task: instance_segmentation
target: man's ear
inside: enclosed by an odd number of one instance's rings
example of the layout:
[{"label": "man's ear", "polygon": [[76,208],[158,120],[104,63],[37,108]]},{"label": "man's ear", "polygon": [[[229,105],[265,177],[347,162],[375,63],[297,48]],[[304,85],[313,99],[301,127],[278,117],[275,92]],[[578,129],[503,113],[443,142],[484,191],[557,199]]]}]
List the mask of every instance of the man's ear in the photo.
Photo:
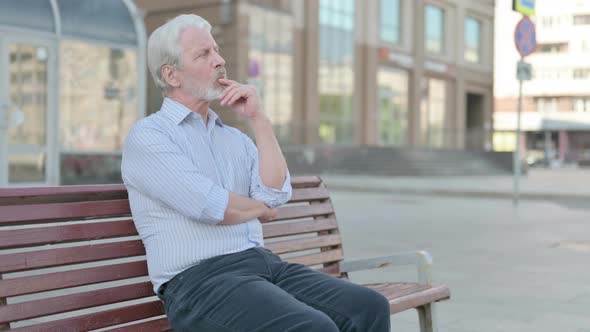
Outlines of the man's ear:
[{"label": "man's ear", "polygon": [[174,66],[168,65],[166,64],[161,67],[161,71],[163,79],[171,86],[175,88],[181,87],[180,86],[180,80],[179,80],[177,71],[176,71]]}]

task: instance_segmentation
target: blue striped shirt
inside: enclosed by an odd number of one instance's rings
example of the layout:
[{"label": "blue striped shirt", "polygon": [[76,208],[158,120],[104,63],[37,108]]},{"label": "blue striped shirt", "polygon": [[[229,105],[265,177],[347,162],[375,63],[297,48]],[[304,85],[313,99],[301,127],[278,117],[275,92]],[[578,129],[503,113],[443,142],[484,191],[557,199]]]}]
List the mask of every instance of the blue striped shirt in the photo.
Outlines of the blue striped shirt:
[{"label": "blue striped shirt", "polygon": [[145,246],[149,275],[156,293],[160,286],[181,272],[205,259],[220,255],[238,252],[257,246],[264,246],[261,222],[256,219],[238,225],[219,225],[223,220],[230,192],[253,198],[274,208],[287,202],[292,197],[289,173],[281,190],[265,186],[259,174],[258,151],[251,139],[237,129],[223,124],[215,112],[208,110],[208,125],[204,123],[203,117],[170,98],[165,98],[161,110],[141,120],[130,131],[123,147],[122,177],[128,191],[131,210],[136,228]]}]

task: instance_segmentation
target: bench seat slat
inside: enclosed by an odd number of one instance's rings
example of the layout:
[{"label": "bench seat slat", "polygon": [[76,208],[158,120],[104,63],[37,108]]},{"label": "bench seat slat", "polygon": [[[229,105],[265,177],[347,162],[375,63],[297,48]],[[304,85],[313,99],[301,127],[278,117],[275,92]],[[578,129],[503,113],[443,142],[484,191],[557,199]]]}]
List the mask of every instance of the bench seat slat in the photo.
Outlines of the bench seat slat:
[{"label": "bench seat slat", "polygon": [[31,228],[14,230],[0,231],[0,249],[21,248],[26,247],[85,240],[89,240],[138,235],[133,222],[131,219],[127,220],[104,222],[90,223],[71,225]]},{"label": "bench seat slat", "polygon": [[331,263],[341,261],[343,257],[343,253],[341,249],[334,250],[326,251],[319,253],[299,256],[287,258],[286,259],[288,262],[301,264],[309,266]]},{"label": "bench seat slat", "polygon": [[374,289],[385,296],[390,302],[391,313],[393,314],[404,311],[408,309],[414,308],[433,302],[445,300],[450,298],[450,291],[448,287],[444,285],[438,285],[430,286],[417,284],[397,283],[393,283],[389,284],[377,284],[363,285]]},{"label": "bench seat slat", "polygon": [[328,218],[324,219],[320,219],[300,221],[280,224],[276,223],[269,223],[263,224],[263,228],[264,238],[273,238],[283,236],[296,235],[300,234],[324,231],[333,230],[337,229],[337,221],[333,218]]},{"label": "bench seat slat", "polygon": [[0,280],[0,298],[5,297],[24,295],[41,292],[61,289],[98,283],[125,279],[144,276],[148,275],[146,261],[136,261],[133,262],[68,271],[58,272],[53,273]]},{"label": "bench seat slat", "polygon": [[120,302],[125,301],[154,296],[152,282],[139,283],[73,294],[18,303],[0,306],[0,324],[10,322],[18,321],[55,314]]},{"label": "bench seat slat", "polygon": [[406,295],[422,291],[430,288],[430,286],[425,285],[421,285],[414,283],[394,283],[392,284],[387,284],[383,287],[375,290],[377,290],[387,298],[390,299],[406,296]]},{"label": "bench seat slat", "polygon": [[311,237],[289,240],[279,241],[265,244],[265,246],[276,254],[282,254],[292,252],[318,248],[325,247],[336,246],[341,244],[341,239],[340,235],[335,234],[333,235],[328,235]]},{"label": "bench seat slat", "polygon": [[319,216],[333,214],[334,212],[333,208],[331,203],[323,203],[319,204],[310,205],[290,206],[286,206],[278,209],[277,217],[273,221],[287,220],[294,219]]},{"label": "bench seat slat", "polygon": [[159,316],[164,314],[164,310],[162,302],[158,300],[151,302],[137,304],[115,309],[107,310],[89,314],[62,319],[15,329],[13,331],[25,332],[50,332],[73,331],[84,331],[93,330],[126,323],[148,318]]},{"label": "bench seat slat", "polygon": [[88,218],[110,217],[130,215],[130,211],[129,204],[127,199],[121,199],[119,200],[93,201],[43,204],[5,205],[0,205],[0,226],[6,225],[38,223],[73,220]]},{"label": "bench seat slat", "polygon": [[87,245],[72,247],[53,249],[26,252],[0,255],[0,273],[15,272],[73,264],[82,263],[134,256],[145,255],[145,250],[141,240],[128,241]]}]

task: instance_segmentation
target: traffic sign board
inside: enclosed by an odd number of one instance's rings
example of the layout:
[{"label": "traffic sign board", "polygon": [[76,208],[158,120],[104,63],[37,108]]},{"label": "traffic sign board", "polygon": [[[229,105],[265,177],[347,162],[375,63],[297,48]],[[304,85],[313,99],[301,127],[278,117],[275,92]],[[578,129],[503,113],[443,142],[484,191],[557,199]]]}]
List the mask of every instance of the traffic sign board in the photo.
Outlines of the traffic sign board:
[{"label": "traffic sign board", "polygon": [[513,10],[522,13],[523,15],[530,16],[534,16],[535,14],[535,0],[513,0],[513,4],[512,6]]},{"label": "traffic sign board", "polygon": [[532,67],[530,63],[527,63],[522,60],[519,60],[517,64],[517,79],[523,81],[532,79]]},{"label": "traffic sign board", "polygon": [[534,23],[526,16],[523,16],[516,26],[514,38],[516,47],[522,58],[529,55],[535,51],[536,47],[536,35]]}]

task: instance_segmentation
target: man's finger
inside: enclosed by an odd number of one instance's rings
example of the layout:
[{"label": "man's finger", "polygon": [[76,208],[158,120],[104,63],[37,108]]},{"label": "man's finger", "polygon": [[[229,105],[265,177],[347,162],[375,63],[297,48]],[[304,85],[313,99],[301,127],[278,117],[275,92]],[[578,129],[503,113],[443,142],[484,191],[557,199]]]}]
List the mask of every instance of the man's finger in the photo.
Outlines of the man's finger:
[{"label": "man's finger", "polygon": [[236,88],[225,96],[222,100],[221,103],[221,105],[232,105],[237,99],[242,97],[242,95],[244,92],[242,89],[238,88]]},{"label": "man's finger", "polygon": [[220,102],[223,102],[227,95],[234,91],[235,89],[239,88],[239,85],[232,85],[228,87],[227,87],[222,93],[220,97]]},{"label": "man's finger", "polygon": [[250,94],[250,92],[245,88],[240,88],[242,89],[238,89],[235,93],[232,94],[231,98],[227,101],[227,105],[232,105],[236,102],[241,98],[248,98]]},{"label": "man's finger", "polygon": [[227,86],[234,85],[236,84],[239,85],[239,83],[235,81],[222,78],[219,78],[218,81],[220,83]]}]

